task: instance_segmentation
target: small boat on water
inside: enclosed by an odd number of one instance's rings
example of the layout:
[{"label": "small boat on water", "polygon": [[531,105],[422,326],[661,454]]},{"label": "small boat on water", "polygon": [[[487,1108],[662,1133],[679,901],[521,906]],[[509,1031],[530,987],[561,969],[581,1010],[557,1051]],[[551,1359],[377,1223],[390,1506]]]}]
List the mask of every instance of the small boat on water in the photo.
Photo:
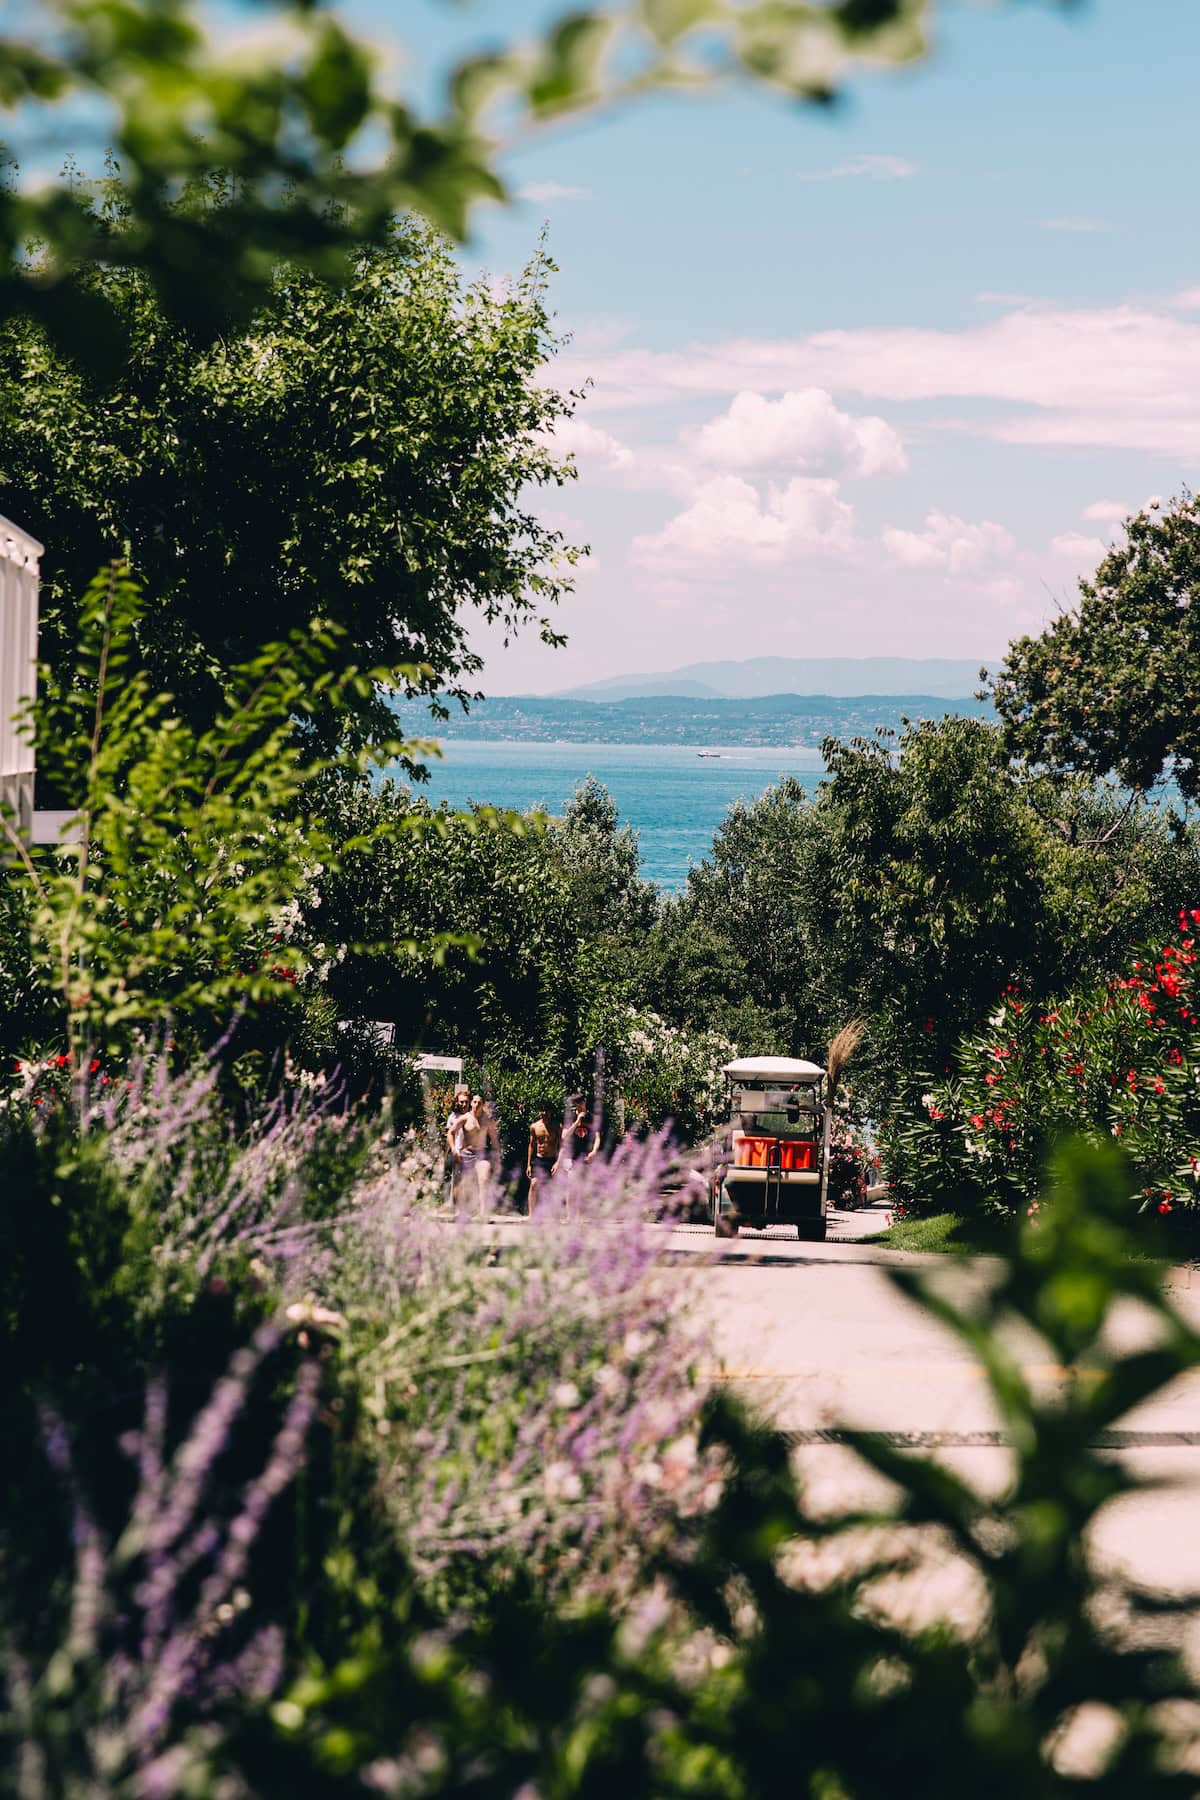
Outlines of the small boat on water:
[{"label": "small boat on water", "polygon": [[720,759],[723,753],[711,750],[699,750],[696,755],[703,759]]}]

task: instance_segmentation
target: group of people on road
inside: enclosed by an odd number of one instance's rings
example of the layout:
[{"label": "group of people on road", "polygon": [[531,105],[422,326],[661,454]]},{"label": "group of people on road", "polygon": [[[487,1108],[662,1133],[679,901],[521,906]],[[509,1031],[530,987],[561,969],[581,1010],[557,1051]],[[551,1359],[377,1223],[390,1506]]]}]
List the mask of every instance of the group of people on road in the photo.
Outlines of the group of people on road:
[{"label": "group of people on road", "polygon": [[554,1108],[548,1104],[541,1104],[530,1129],[526,1157],[526,1174],[529,1184],[529,1210],[534,1210],[539,1184],[561,1174],[568,1175],[576,1163],[591,1164],[600,1150],[600,1132],[589,1112],[585,1095],[577,1092],[569,1100],[570,1117],[564,1124],[557,1121]]},{"label": "group of people on road", "polygon": [[[460,1085],[456,1090],[446,1128],[445,1145],[451,1164],[452,1197],[456,1208],[474,1202],[481,1214],[488,1212],[493,1178],[499,1172],[502,1152],[496,1121],[484,1096]],[[525,1159],[529,1211],[535,1208],[539,1187],[555,1177],[568,1177],[575,1164],[590,1164],[599,1153],[601,1140],[599,1126],[593,1119],[584,1093],[570,1095],[567,1117],[561,1122],[551,1103],[540,1104],[530,1128]]]}]

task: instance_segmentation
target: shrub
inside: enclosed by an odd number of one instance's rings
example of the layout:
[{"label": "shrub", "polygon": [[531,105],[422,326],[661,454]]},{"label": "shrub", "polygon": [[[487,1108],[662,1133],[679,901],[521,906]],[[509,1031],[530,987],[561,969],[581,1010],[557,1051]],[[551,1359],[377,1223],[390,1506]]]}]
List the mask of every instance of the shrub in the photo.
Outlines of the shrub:
[{"label": "shrub", "polygon": [[[53,1288],[67,1302],[76,1336],[95,1310],[113,1342],[104,1364],[116,1382],[160,1356],[178,1328],[218,1299],[226,1321],[198,1361],[210,1373],[239,1317],[247,1328],[285,1306],[300,1320],[339,1315],[346,1326],[342,1365],[384,1500],[418,1572],[441,1579],[452,1560],[486,1562],[517,1550],[548,1586],[629,1585],[668,1518],[705,1487],[693,1437],[704,1390],[696,1375],[701,1338],[682,1307],[688,1280],[664,1282],[660,1249],[641,1227],[656,1208],[666,1156],[662,1139],[624,1146],[611,1161],[578,1168],[551,1188],[537,1217],[499,1249],[465,1217],[447,1222],[441,1212],[441,1160],[411,1134],[398,1149],[316,1077],[280,1091],[246,1119],[230,1115],[213,1061],[174,1070],[165,1051],[82,1093],[69,1087],[32,1119],[11,1102],[7,1162],[0,1162],[6,1265],[1,1293],[17,1345],[55,1339]],[[66,1363],[98,1360],[92,1338],[78,1337]],[[62,1249],[46,1240],[49,1228],[70,1227]],[[58,1184],[68,1204],[45,1205]],[[41,1065],[24,1080],[45,1084]]]},{"label": "shrub", "polygon": [[444,1582],[457,1568],[519,1558],[547,1593],[629,1592],[679,1518],[701,1505],[712,1475],[697,1451],[696,1428],[707,1388],[698,1373],[704,1333],[688,1307],[693,1279],[663,1267],[661,1248],[642,1227],[657,1203],[665,1162],[662,1138],[622,1145],[610,1161],[577,1168],[549,1186],[528,1226],[509,1230],[498,1246],[463,1220],[450,1227],[423,1202],[428,1166],[420,1153],[360,1191],[353,1216],[342,1221],[319,1292],[350,1321],[344,1353],[362,1392],[364,1421],[373,1438],[381,1485],[400,1537],[419,1572]]},{"label": "shrub", "polygon": [[830,1204],[836,1207],[861,1205],[865,1200],[868,1186],[876,1179],[880,1160],[870,1141],[845,1111],[839,1110],[833,1114],[830,1130],[828,1188]]},{"label": "shrub", "polygon": [[[244,1553],[295,1473],[317,1388],[313,1361],[300,1361],[283,1418],[233,1507],[211,1508],[203,1484],[259,1348],[231,1369],[173,1463],[161,1456],[160,1392],[152,1384],[146,1418],[126,1447],[138,1461],[137,1495],[114,1549],[103,1543],[76,1495],[72,1548],[64,1538],[50,1645],[0,1585],[0,1730],[6,1792],[142,1800],[157,1794],[240,1797],[507,1794],[658,1794],[872,1800],[920,1791],[940,1800],[1091,1795],[1097,1800],[1182,1800],[1196,1789],[1183,1758],[1200,1693],[1176,1647],[1187,1602],[1142,1594],[1116,1569],[1098,1575],[1088,1547],[1096,1515],[1139,1483],[1097,1443],[1119,1418],[1200,1362],[1200,1339],[1167,1299],[1158,1266],[1129,1252],[1145,1241],[1127,1213],[1128,1176],[1113,1146],[1089,1146],[1068,1156],[998,1277],[955,1307],[917,1275],[892,1277],[941,1318],[980,1362],[1012,1451],[1005,1487],[982,1494],[960,1475],[869,1434],[846,1434],[860,1458],[894,1485],[896,1501],[872,1516],[812,1517],[790,1471],[787,1441],[720,1401],[708,1404],[701,1441],[726,1475],[710,1504],[662,1536],[635,1605],[623,1615],[596,1601],[568,1609],[521,1575],[481,1595],[473,1615],[439,1616],[422,1603],[399,1561],[382,1577],[347,1541],[327,1557],[321,1584],[334,1624],[317,1643],[295,1614],[274,1615],[252,1588],[237,1589]],[[959,1624],[908,1621],[895,1603],[895,1580],[951,1558],[973,1578],[976,1606]],[[1040,1395],[1030,1389],[1007,1347],[1016,1326],[1071,1376]],[[1107,1326],[1112,1306],[1134,1301],[1150,1316],[1152,1349],[1124,1353]],[[70,1488],[61,1427],[52,1421],[46,1448]],[[1079,1726],[1101,1725],[1081,1748]]]},{"label": "shrub", "polygon": [[1194,969],[1200,910],[1181,913],[1176,939],[1142,953],[1125,976],[1051,1004],[1008,988],[984,1030],[964,1037],[956,1053],[956,1072],[950,1080],[931,1084],[920,1100],[924,1116],[910,1116],[888,1130],[888,1162],[891,1178],[911,1196],[1019,1209],[1034,1202],[1047,1155],[1057,1140],[1071,1134],[1118,1140],[1129,1158],[1132,1189],[1139,1203],[1163,1213],[1200,1203],[1200,1030]]},{"label": "shrub", "polygon": [[631,1008],[620,1026],[615,1069],[623,1091],[626,1127],[652,1131],[669,1124],[684,1142],[693,1143],[712,1131],[723,1115],[724,1090],[723,1065],[737,1055],[735,1044],[713,1027],[680,1028],[672,1025],[655,1013]]}]

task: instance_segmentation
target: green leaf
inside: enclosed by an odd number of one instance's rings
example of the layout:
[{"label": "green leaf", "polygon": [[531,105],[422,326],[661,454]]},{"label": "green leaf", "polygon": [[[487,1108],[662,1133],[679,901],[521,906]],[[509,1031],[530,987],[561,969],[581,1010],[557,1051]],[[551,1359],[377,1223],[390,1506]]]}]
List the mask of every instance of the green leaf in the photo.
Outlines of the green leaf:
[{"label": "green leaf", "polygon": [[720,9],[714,0],[640,0],[640,13],[647,27],[658,44],[665,46],[672,44],[697,26],[719,17]]}]

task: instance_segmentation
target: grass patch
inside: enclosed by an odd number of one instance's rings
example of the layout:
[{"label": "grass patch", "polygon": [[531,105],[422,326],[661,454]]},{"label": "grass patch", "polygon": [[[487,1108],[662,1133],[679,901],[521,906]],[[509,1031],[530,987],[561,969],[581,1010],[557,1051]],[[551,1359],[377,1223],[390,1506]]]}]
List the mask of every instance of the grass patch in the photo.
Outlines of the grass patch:
[{"label": "grass patch", "polygon": [[996,1254],[1011,1248],[1016,1232],[1016,1221],[999,1214],[979,1215],[944,1212],[921,1217],[900,1219],[869,1240],[873,1244],[906,1251],[965,1255]]},{"label": "grass patch", "polygon": [[[1019,1220],[999,1214],[965,1214],[942,1212],[920,1217],[897,1220],[892,1226],[866,1240],[874,1245],[913,1252],[959,1255],[1003,1254],[1013,1250]],[[1161,1242],[1161,1250],[1131,1245],[1129,1255],[1135,1260],[1148,1256],[1168,1264],[1200,1264],[1200,1219],[1182,1209],[1168,1217],[1152,1222]]]}]

